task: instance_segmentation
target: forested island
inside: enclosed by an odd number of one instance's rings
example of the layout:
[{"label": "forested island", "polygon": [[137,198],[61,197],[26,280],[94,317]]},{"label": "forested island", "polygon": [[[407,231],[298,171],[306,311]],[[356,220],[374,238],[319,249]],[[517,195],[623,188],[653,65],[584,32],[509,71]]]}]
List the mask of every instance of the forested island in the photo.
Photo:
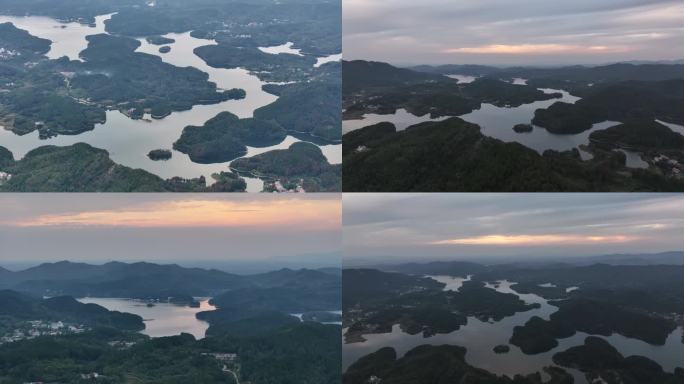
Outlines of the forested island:
[{"label": "forested island", "polygon": [[[684,139],[684,119],[678,106],[683,102],[684,64],[619,64],[590,67],[577,66],[556,68],[464,66],[458,65],[400,68],[384,63],[357,60],[343,62],[343,116],[345,120],[357,120],[372,114],[376,123],[388,114],[388,123],[400,108],[426,121],[398,132],[385,123],[373,124],[346,133],[343,137],[344,190],[350,192],[455,191],[681,191],[684,154],[681,144]],[[553,135],[578,135],[591,130],[587,142],[565,150],[530,148],[525,145],[525,140],[501,134],[506,139],[491,136],[485,115],[481,124],[469,123],[470,114],[484,108],[510,109],[558,98],[566,100],[553,102],[535,110],[528,122],[512,121],[510,127],[520,135],[539,135],[539,140],[544,140],[541,129]],[[641,160],[643,167],[628,162],[624,150]],[[472,76],[474,80],[464,83],[452,78],[452,74]],[[594,124],[613,122],[605,128],[594,130]]]},{"label": "forested island", "polygon": [[[189,180],[180,178],[164,179],[140,169],[134,169],[116,164],[105,150],[98,149],[84,143],[65,147],[51,146],[40,147],[29,152],[21,160],[15,161],[11,153],[4,148],[4,162],[0,166],[0,170],[12,176],[0,185],[0,191],[15,192],[95,192],[99,191],[122,192],[162,192],[166,191],[189,192],[200,192],[208,189],[204,177]],[[223,184],[217,183],[208,188],[219,190]]]},{"label": "forested island", "polygon": [[[402,383],[479,378],[479,383],[576,383],[579,377],[586,377],[587,382],[603,381],[610,383],[633,382],[660,383],[684,383],[684,367],[649,357],[650,347],[631,347],[632,355],[624,355],[618,348],[626,348],[623,341],[614,346],[615,340],[630,339],[657,348],[682,349],[684,338],[674,337],[684,324],[683,286],[680,277],[683,272],[681,263],[658,265],[647,262],[649,258],[657,260],[656,256],[646,255],[641,263],[638,256],[631,257],[629,266],[607,257],[597,257],[592,264],[572,264],[539,263],[529,267],[514,263],[488,266],[461,261],[378,265],[373,268],[348,268],[343,270],[343,297],[343,323],[346,330],[344,348],[353,351],[369,339],[378,349],[367,355],[350,354],[355,359],[345,362],[344,383],[390,382]],[[520,367],[537,366],[540,371],[522,375],[501,375],[478,367],[492,364],[482,354],[481,348],[487,348],[492,356],[516,354]],[[446,289],[446,284],[433,279],[433,275],[467,278],[456,288]],[[476,329],[504,336],[497,343],[487,334],[473,333]],[[539,366],[539,360],[526,361],[525,356],[542,355],[547,363]],[[508,328],[506,319],[526,319],[518,326]],[[450,366],[447,370],[431,368],[436,366]],[[530,302],[529,294],[539,298]],[[415,338],[422,333],[422,342]],[[668,260],[676,260],[674,253]]]},{"label": "forested island", "polygon": [[342,170],[340,165],[330,165],[318,147],[309,143],[299,142],[291,145],[288,149],[272,151],[249,158],[241,158],[232,163],[232,168],[239,173],[244,173],[259,177],[278,179],[285,183],[291,182],[297,185],[301,185],[306,191],[317,192],[333,192],[341,189],[341,174]]},{"label": "forested island", "polygon": [[[174,2],[150,5],[144,0],[130,0],[114,3],[98,0],[83,4],[70,0],[58,5],[29,0],[0,5],[0,15],[43,16],[64,22],[75,22],[92,27],[103,25],[103,30],[86,36],[86,45],[77,57],[48,58],[52,41],[37,37],[11,23],[0,24],[0,125],[18,135],[38,135],[43,141],[61,135],[79,135],[111,122],[111,111],[118,111],[130,119],[146,123],[166,119],[180,112],[191,112],[199,106],[226,105],[260,95],[252,89],[250,94],[237,86],[242,81],[236,77],[236,87],[219,87],[215,78],[193,66],[170,64],[166,58],[175,53],[178,39],[166,36],[175,33],[188,33],[192,39],[206,39],[206,45],[197,47],[193,52],[200,61],[218,69],[243,69],[262,84],[263,91],[278,97],[274,102],[259,104],[250,100],[245,103],[255,109],[238,117],[227,110],[204,117],[204,123],[187,125],[175,142],[176,156],[188,155],[191,161],[206,164],[227,162],[247,154],[246,146],[263,148],[280,144],[288,135],[319,145],[336,145],[341,143],[341,121],[339,103],[341,92],[341,64],[333,61],[319,66],[318,60],[341,52],[340,5],[321,0],[306,4],[291,0],[276,4],[265,2],[226,5],[223,1],[213,0],[197,4]],[[223,188],[220,183],[201,185],[200,174],[163,180],[139,170],[118,173],[121,182],[102,183],[100,179],[109,177],[106,172],[92,175],[83,173],[88,164],[65,168],[55,164],[63,172],[40,172],[41,183],[18,182],[2,188],[15,191],[243,191],[239,182]],[[291,39],[298,53],[268,54],[259,48],[287,44]],[[270,174],[263,179],[268,183],[290,184],[291,175]],[[321,187],[308,183],[314,190],[335,188],[341,191],[341,175],[332,174],[339,179]],[[0,169],[19,181],[27,176],[16,172],[35,172],[24,169]],[[321,177],[315,172],[303,176],[308,179]],[[143,156],[162,146],[144,149]],[[166,157],[158,157],[155,152],[149,158],[155,161]],[[153,51],[143,49],[148,44],[153,46]],[[227,164],[223,173],[231,174]]]}]

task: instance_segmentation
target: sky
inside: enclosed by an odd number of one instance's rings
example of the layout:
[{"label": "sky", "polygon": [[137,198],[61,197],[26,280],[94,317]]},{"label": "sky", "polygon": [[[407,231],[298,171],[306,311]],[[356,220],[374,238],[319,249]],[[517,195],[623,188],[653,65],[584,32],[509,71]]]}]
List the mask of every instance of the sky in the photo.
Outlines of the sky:
[{"label": "sky", "polygon": [[345,60],[361,59],[383,61],[398,65],[427,64],[547,65],[592,64],[636,60],[673,60],[684,59],[684,2],[680,0],[576,0],[570,1],[546,0],[343,0],[343,47]]},{"label": "sky", "polygon": [[684,197],[676,194],[592,194],[588,193],[574,194],[442,194],[344,194],[343,229],[344,264],[348,266],[379,263],[446,260],[497,261],[552,260],[561,257],[593,256],[611,254],[633,254],[684,251]]},{"label": "sky", "polygon": [[43,262],[52,262],[64,260],[97,263],[112,261],[142,261],[162,263],[174,262],[186,266],[229,267],[245,271],[268,270],[283,267],[316,267],[339,266],[341,250],[341,204],[339,194],[297,195],[243,194],[203,195],[149,194],[2,194],[0,199],[0,266],[16,269]]}]

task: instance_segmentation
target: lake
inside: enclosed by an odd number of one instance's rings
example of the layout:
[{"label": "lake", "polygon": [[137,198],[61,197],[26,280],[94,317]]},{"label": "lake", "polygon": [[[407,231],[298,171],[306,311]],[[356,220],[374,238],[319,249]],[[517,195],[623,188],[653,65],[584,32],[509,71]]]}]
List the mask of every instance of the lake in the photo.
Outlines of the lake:
[{"label": "lake", "polygon": [[[403,332],[398,325],[394,326],[391,333],[364,335],[366,342],[343,344],[343,370],[361,357],[387,346],[395,348],[399,357],[417,346],[428,344],[433,345],[451,344],[467,348],[466,361],[473,366],[501,375],[512,377],[516,374],[527,374],[540,371],[543,367],[553,365],[552,355],[574,346],[582,345],[588,334],[580,332],[569,338],[559,340],[559,346],[548,352],[535,355],[526,355],[517,347],[512,345],[509,353],[497,354],[492,351],[495,346],[508,343],[515,326],[524,325],[531,317],[536,316],[546,319],[559,308],[549,305],[546,299],[534,294],[519,294],[510,287],[515,283],[504,280],[486,286],[502,293],[512,293],[527,303],[539,303],[541,308],[520,312],[496,322],[486,322],[470,316],[466,325],[456,331],[446,334],[439,334],[425,338],[422,334],[412,335]],[[636,339],[632,339],[615,334],[608,337],[600,336],[616,347],[624,356],[635,355],[645,356],[660,363],[665,370],[672,372],[675,367],[684,365],[680,358],[684,356],[683,329],[679,328],[668,337],[665,346],[655,346]],[[575,383],[588,384],[582,373],[575,370],[568,370],[575,378]],[[543,377],[549,377],[544,372]]]},{"label": "lake", "polygon": [[[504,142],[517,142],[542,154],[546,150],[566,151],[578,147],[582,160],[589,160],[594,156],[579,147],[588,144],[590,134],[595,131],[605,129],[621,123],[616,121],[606,121],[595,124],[588,130],[577,134],[554,134],[541,127],[533,125],[533,131],[524,133],[517,133],[512,128],[518,124],[530,124],[534,116],[535,110],[547,108],[556,102],[563,102],[573,104],[581,99],[564,90],[540,88],[544,93],[560,93],[561,97],[548,100],[538,101],[514,107],[499,107],[492,104],[483,103],[480,108],[469,113],[457,116],[466,121],[479,125],[483,134],[500,140]],[[382,122],[391,122],[396,126],[398,131],[404,130],[410,126],[429,121],[443,121],[449,117],[442,117],[433,120],[429,114],[422,116],[416,116],[403,109],[399,109],[393,114],[365,114],[362,119],[343,120],[343,135],[351,131]],[[649,164],[641,158],[641,153],[620,149],[627,157],[626,166],[633,168],[648,168]],[[448,77],[458,79],[460,84],[474,81],[475,77],[460,75],[449,75]],[[658,121],[669,127],[674,131],[684,135],[684,126]],[[526,84],[526,79],[514,78],[512,84]]]},{"label": "lake", "polygon": [[106,308],[111,311],[127,312],[141,316],[145,322],[146,328],[141,333],[153,337],[160,337],[178,335],[181,333],[188,333],[193,335],[197,339],[204,338],[206,331],[209,327],[209,323],[197,319],[195,315],[199,312],[216,310],[216,308],[210,304],[208,298],[196,298],[200,303],[200,308],[194,308],[166,303],[157,303],[152,307],[148,307],[146,302],[137,300],[120,298],[82,298],[77,300],[83,303],[94,303]]},{"label": "lake", "polygon": [[368,126],[383,122],[389,122],[395,125],[397,131],[401,131],[413,125],[429,121],[442,121],[448,119],[449,117],[443,117],[432,119],[429,114],[418,116],[414,115],[402,108],[396,110],[395,114],[365,114],[362,119],[343,120],[342,125],[343,134]]},{"label": "lake", "polygon": [[[246,90],[246,98],[239,100],[232,100],[210,105],[195,105],[192,109],[173,113],[162,119],[150,119],[149,115],[139,120],[132,120],[117,110],[107,111],[105,124],[97,124],[93,130],[74,136],[62,135],[47,139],[40,139],[37,131],[20,137],[9,130],[0,129],[0,144],[13,152],[15,159],[21,159],[28,151],[43,145],[65,146],[83,142],[108,151],[114,162],[133,168],[140,168],[164,178],[174,177],[193,178],[204,176],[210,185],[214,182],[211,174],[228,170],[231,162],[208,164],[193,163],[186,154],[173,150],[173,157],[166,161],[153,161],[146,156],[152,149],[172,149],[172,145],[180,136],[184,127],[191,125],[200,126],[206,121],[224,111],[230,112],[241,118],[252,117],[254,110],[277,101],[277,96],[264,92],[262,88],[265,83],[242,68],[231,69],[213,68],[193,53],[196,47],[218,44],[214,40],[198,39],[185,32],[164,35],[175,40],[169,53],[163,54],[158,51],[159,47],[148,43],[145,39],[139,39],[141,46],[135,51],[158,56],[165,62],[175,66],[196,68],[208,74],[211,81],[220,89],[240,88]],[[86,35],[104,33],[104,24],[112,15],[96,16],[96,27],[83,26],[77,23],[63,24],[53,19],[42,17],[0,17],[0,22],[9,21],[37,36],[47,38],[54,42],[48,56],[54,59],[65,55],[72,59],[78,59],[78,53],[87,47]],[[262,148],[248,147],[246,158],[275,149],[285,149],[298,140],[290,135],[280,144]],[[318,146],[331,164],[342,163],[341,144]],[[248,192],[260,192],[264,183],[256,178],[246,178]]]},{"label": "lake", "polygon": [[444,291],[451,291],[458,292],[462,286],[464,282],[471,280],[472,276],[473,275],[469,275],[465,278],[445,275],[428,275],[424,277],[430,278],[439,282],[445,284]]},{"label": "lake", "polygon": [[18,28],[29,31],[34,36],[50,40],[52,42],[50,51],[45,55],[51,59],[57,59],[66,55],[71,60],[77,60],[82,61],[79,56],[80,52],[84,50],[87,46],[86,36],[105,33],[105,28],[104,21],[109,19],[113,14],[105,15],[97,16],[95,26],[91,26],[76,22],[62,23],[54,19],[48,17],[32,16],[21,17],[0,15],[0,23],[10,22]]},{"label": "lake", "polygon": [[258,47],[259,50],[265,53],[272,54],[290,54],[300,56],[304,56],[299,49],[291,48],[295,44],[292,42],[286,42],[286,43],[278,46],[264,47]]},{"label": "lake", "polygon": [[338,53],[340,54],[334,54],[327,56],[317,58],[317,60],[315,64],[314,63],[314,67],[319,67],[327,63],[341,61],[343,56],[342,53]]},{"label": "lake", "polygon": [[[301,321],[303,321],[303,313],[294,313],[289,315],[296,317]],[[340,310],[337,310],[333,311],[324,311],[332,314],[336,314],[340,316],[342,316],[342,311]],[[323,324],[329,324],[342,325],[341,321],[337,322],[320,322]]]},{"label": "lake", "polygon": [[459,84],[462,84],[471,83],[477,79],[478,78],[480,78],[478,76],[474,76],[464,75],[454,74],[452,75],[447,75],[447,77],[457,80]]}]

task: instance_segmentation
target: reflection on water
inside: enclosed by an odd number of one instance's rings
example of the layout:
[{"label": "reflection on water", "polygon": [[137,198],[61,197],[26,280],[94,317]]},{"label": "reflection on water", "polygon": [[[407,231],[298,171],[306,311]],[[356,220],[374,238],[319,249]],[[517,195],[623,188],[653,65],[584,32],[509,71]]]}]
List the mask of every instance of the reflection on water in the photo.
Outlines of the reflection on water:
[{"label": "reflection on water", "polygon": [[[466,325],[449,334],[439,334],[426,338],[422,334],[412,335],[403,332],[398,325],[394,326],[391,333],[364,335],[366,342],[343,344],[343,369],[345,370],[358,359],[383,347],[393,347],[400,357],[410,350],[421,345],[457,345],[467,348],[466,361],[473,366],[501,375],[527,374],[541,371],[543,367],[554,365],[552,361],[553,354],[566,350],[571,347],[581,345],[588,334],[579,332],[571,337],[559,340],[559,346],[548,352],[535,355],[526,355],[517,347],[512,345],[509,353],[497,354],[492,351],[495,346],[508,343],[515,326],[524,325],[533,315],[548,319],[558,308],[549,304],[544,298],[534,294],[519,294],[510,287],[515,283],[503,280],[486,286],[499,292],[515,294],[526,303],[538,303],[542,307],[525,312],[521,312],[497,322],[485,322],[469,316]],[[665,346],[654,346],[641,341],[614,334],[608,337],[601,336],[618,349],[624,356],[637,355],[645,356],[660,363],[664,369],[671,372],[675,367],[684,365],[680,358],[684,356],[683,329],[679,328],[668,337]],[[575,383],[586,384],[586,379],[579,371],[566,369],[575,377]]]},{"label": "reflection on water", "polygon": [[178,335],[181,333],[188,333],[193,335],[197,339],[204,338],[209,324],[196,318],[196,313],[204,311],[211,311],[217,309],[209,303],[207,299],[198,299],[200,303],[200,308],[194,308],[166,303],[156,303],[150,307],[144,302],[130,299],[114,298],[83,298],[78,300],[83,303],[93,303],[104,307],[111,311],[127,312],[141,316],[145,322],[146,328],[140,332],[152,337],[160,337]]},{"label": "reflection on water", "polygon": [[394,114],[365,114],[362,119],[348,120],[344,120],[342,127],[343,134],[368,126],[384,122],[389,122],[395,125],[397,131],[401,131],[413,125],[429,121],[442,121],[447,119],[450,117],[440,117],[435,119],[431,119],[429,114],[424,115],[419,117],[410,113],[403,108],[401,109],[397,109]]},{"label": "reflection on water", "polygon": [[596,124],[589,130],[576,134],[553,134],[543,128],[535,126],[531,132],[525,133],[517,133],[512,128],[518,124],[530,124],[537,109],[545,109],[557,102],[563,102],[573,104],[580,98],[570,95],[567,91],[552,89],[540,89],[546,93],[562,93],[562,98],[539,101],[510,108],[500,107],[490,104],[482,104],[481,108],[470,113],[460,116],[463,120],[480,125],[482,134],[507,142],[517,142],[535,150],[540,154],[549,149],[560,151],[570,150],[584,144],[588,144],[588,138],[591,132],[609,127],[618,123],[609,121]]},{"label": "reflection on water", "polygon": [[[20,159],[30,150],[43,145],[65,146],[83,142],[108,151],[114,162],[133,168],[140,168],[164,178],[174,177],[193,178],[204,176],[208,184],[214,183],[211,174],[229,170],[230,162],[211,164],[193,163],[187,155],[174,150],[172,158],[166,161],[153,161],[146,156],[153,149],[172,149],[173,144],[180,136],[184,127],[191,125],[200,126],[221,112],[228,111],[242,118],[252,117],[254,110],[277,101],[277,97],[262,90],[264,83],[243,68],[232,69],[212,68],[193,53],[196,47],[218,44],[213,40],[197,39],[186,33],[171,33],[164,36],[175,40],[169,53],[160,55],[157,46],[150,44],[144,39],[139,39],[141,46],[135,51],[158,56],[165,62],[178,67],[194,67],[208,74],[211,81],[220,89],[242,88],[247,92],[243,100],[232,100],[210,105],[197,105],[186,111],[175,112],[160,120],[146,118],[138,120],[130,119],[118,111],[107,111],[105,124],[96,124],[95,129],[75,136],[62,135],[42,141],[36,131],[21,137],[7,130],[0,129],[0,144],[13,152],[16,159]],[[51,36],[63,43],[52,46],[51,53],[59,56],[76,54],[87,47],[86,35],[104,32],[104,23],[111,15],[97,16],[97,29],[86,26],[59,28],[61,24],[53,19],[38,17],[10,18],[0,17],[0,20],[19,20],[21,27],[33,34],[48,36],[45,31],[53,32]],[[331,164],[341,164],[341,144],[320,146],[323,153]],[[274,149],[284,149],[299,139],[289,136],[281,143],[272,147],[262,148],[248,147],[248,157]],[[261,192],[264,182],[255,178],[246,178],[248,192]]]},{"label": "reflection on water", "polygon": [[[518,133],[511,129],[518,124],[530,124],[537,109],[545,109],[557,102],[562,102],[574,104],[579,98],[562,90],[541,88],[540,90],[546,93],[561,93],[561,98],[533,102],[516,107],[500,107],[490,104],[481,104],[480,109],[458,117],[466,121],[479,125],[483,134],[507,142],[517,142],[535,150],[540,154],[547,150],[567,151],[588,143],[589,136],[592,132],[618,124],[620,122],[607,121],[595,124],[589,130],[576,134],[553,134],[543,128],[535,126],[532,132]],[[362,119],[343,121],[343,134],[351,131],[382,122],[392,122],[396,126],[398,131],[403,130],[412,125],[428,121],[443,121],[449,117],[441,117],[437,119],[431,119],[429,115],[419,117],[412,114],[403,109],[398,109],[395,114],[365,114]],[[580,155],[583,160],[588,160],[592,158],[591,154],[580,149]],[[517,78],[513,80],[513,84],[525,84],[527,80]],[[450,77],[456,76],[463,77],[468,81],[469,76],[455,75],[450,75]]]}]

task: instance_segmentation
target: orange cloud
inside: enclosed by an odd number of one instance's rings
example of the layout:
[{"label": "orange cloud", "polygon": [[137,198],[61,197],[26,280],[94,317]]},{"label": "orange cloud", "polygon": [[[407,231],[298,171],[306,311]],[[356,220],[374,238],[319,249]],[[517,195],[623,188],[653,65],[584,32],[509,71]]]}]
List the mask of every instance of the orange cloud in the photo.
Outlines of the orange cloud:
[{"label": "orange cloud", "polygon": [[128,206],[122,208],[43,215],[31,218],[15,223],[16,226],[25,227],[70,226],[153,227],[257,227],[280,226],[297,229],[332,229],[341,227],[341,205],[339,199],[303,199],[299,198],[283,199],[263,199],[248,200],[242,199],[229,200],[195,199],[176,200]]},{"label": "orange cloud", "polygon": [[508,246],[523,245],[530,246],[560,244],[579,244],[602,243],[621,243],[635,241],[637,237],[619,235],[611,236],[592,236],[570,235],[488,235],[482,236],[442,240],[431,243],[435,245],[510,245]]},{"label": "orange cloud", "polygon": [[497,44],[493,45],[487,45],[472,47],[453,48],[443,50],[443,53],[458,53],[481,54],[552,54],[563,53],[584,54],[589,53],[624,52],[629,51],[629,47],[617,46],[612,47],[604,46],[586,46],[558,44],[522,44],[514,45]]}]

